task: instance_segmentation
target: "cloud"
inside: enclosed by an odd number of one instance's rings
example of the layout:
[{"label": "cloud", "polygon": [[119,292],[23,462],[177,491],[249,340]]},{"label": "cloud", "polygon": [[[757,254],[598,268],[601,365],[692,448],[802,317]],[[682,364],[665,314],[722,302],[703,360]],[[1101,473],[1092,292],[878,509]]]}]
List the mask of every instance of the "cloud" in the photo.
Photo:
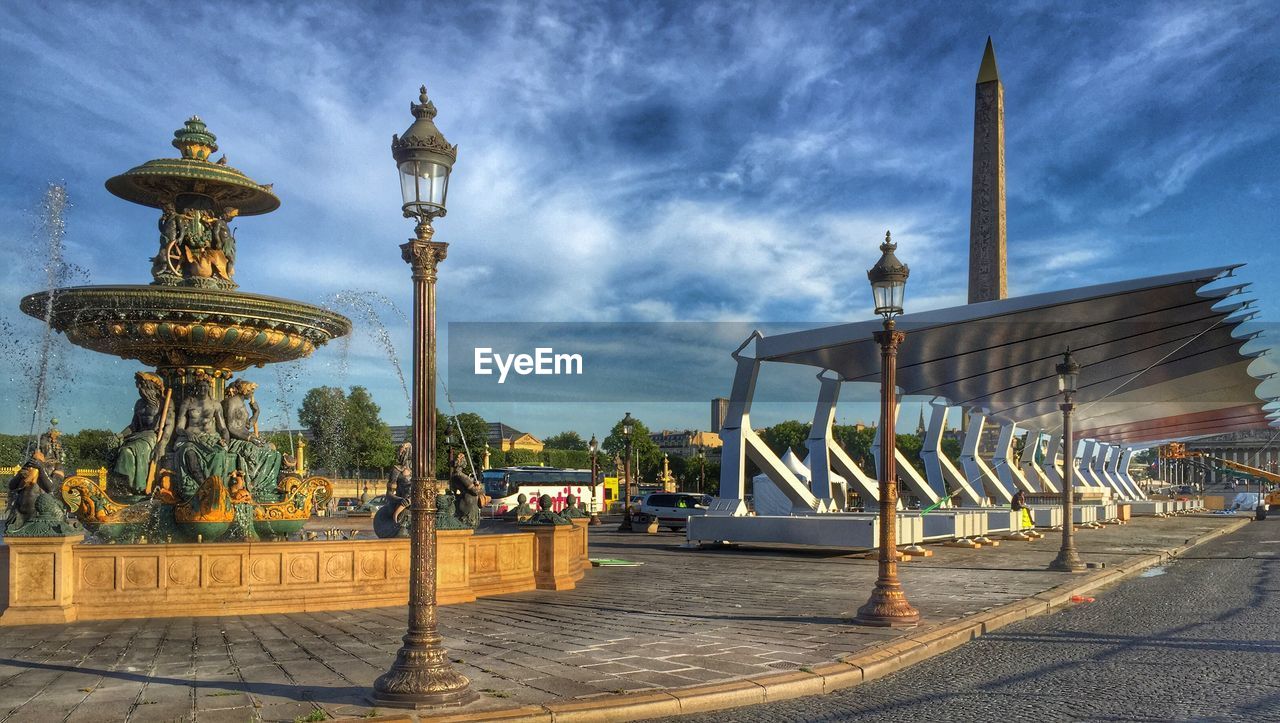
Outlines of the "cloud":
[{"label": "cloud", "polygon": [[[67,178],[73,199],[67,253],[99,283],[146,283],[155,214],[110,197],[102,181],[150,158],[171,156],[170,133],[192,112],[206,119],[232,164],[262,182],[273,182],[284,203],[273,215],[239,220],[239,281],[245,290],[320,304],[344,288],[382,292],[403,311],[411,304],[409,274],[397,248],[413,230],[401,214],[389,139],[409,125],[408,104],[425,81],[440,112],[437,123],[461,151],[437,239],[451,243],[440,277],[440,323],[482,320],[686,320],[819,323],[867,318],[869,303],[865,275],[888,228],[912,270],[907,301],[917,310],[962,303],[966,296],[973,82],[986,34],[994,34],[1006,91],[1010,283],[1019,293],[1211,264],[1217,258],[1187,221],[1227,230],[1242,223],[1212,196],[1241,179],[1236,199],[1273,197],[1266,155],[1248,152],[1275,143],[1276,9],[1265,1],[1206,6],[1149,2],[1088,6],[910,4],[904,7],[746,3],[619,4],[545,1],[434,4],[430,42],[423,42],[420,9],[342,4],[204,3],[198,9],[85,4],[11,5],[0,9],[0,67],[21,68],[0,85],[0,143],[7,173],[0,180],[0,317],[22,338],[39,328],[16,312],[17,299],[33,290],[31,214],[47,179]],[[303,383],[366,383],[389,414],[403,415],[403,394],[387,359],[362,321],[355,340],[323,350],[302,367]],[[130,401],[126,373],[85,352],[71,349],[68,362],[79,377],[116,374],[119,387],[83,418],[110,427]],[[393,314],[382,317],[396,354],[408,355],[409,326]],[[17,429],[23,416],[14,391],[3,398],[0,429]],[[1262,224],[1235,232],[1243,248],[1267,248],[1272,240]],[[557,412],[516,410],[546,421]],[[673,411],[670,423],[704,415]],[[68,396],[54,401],[65,408],[85,404]],[[1260,295],[1277,289],[1263,278]]]}]

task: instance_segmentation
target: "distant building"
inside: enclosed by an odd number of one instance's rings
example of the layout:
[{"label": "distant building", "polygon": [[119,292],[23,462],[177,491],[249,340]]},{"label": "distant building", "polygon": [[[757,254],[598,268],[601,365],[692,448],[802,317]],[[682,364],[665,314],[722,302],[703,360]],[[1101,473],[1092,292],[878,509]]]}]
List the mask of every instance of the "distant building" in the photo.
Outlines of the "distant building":
[{"label": "distant building", "polygon": [[660,451],[667,455],[686,458],[695,456],[701,451],[712,457],[719,457],[722,442],[719,435],[714,433],[695,430],[663,430],[649,435],[651,439],[658,447]]},{"label": "distant building", "polygon": [[488,443],[491,448],[505,452],[513,450],[522,450],[534,452],[541,452],[544,446],[542,442],[530,434],[521,431],[500,422],[488,422]]},{"label": "distant building", "polygon": [[722,428],[726,415],[727,417],[729,399],[716,397],[711,400],[711,409],[710,432],[718,435]]}]

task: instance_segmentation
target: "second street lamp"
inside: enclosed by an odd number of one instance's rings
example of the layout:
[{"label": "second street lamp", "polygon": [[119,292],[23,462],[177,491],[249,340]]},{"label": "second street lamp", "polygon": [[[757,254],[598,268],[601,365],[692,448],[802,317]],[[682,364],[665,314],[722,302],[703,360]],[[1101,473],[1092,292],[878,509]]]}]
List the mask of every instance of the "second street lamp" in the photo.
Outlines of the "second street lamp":
[{"label": "second street lamp", "polygon": [[633,420],[629,412],[626,412],[622,424],[621,430],[625,443],[626,460],[625,464],[623,505],[624,503],[623,519],[617,530],[621,532],[633,532],[633,522],[631,512],[631,487],[632,465],[631,453],[632,447]]},{"label": "second street lamp", "polygon": [[391,669],[376,679],[371,699],[379,706],[421,708],[467,703],[478,697],[467,678],[451,666],[439,632],[435,597],[437,585],[435,524],[436,372],[436,285],[439,263],[446,258],[447,243],[433,241],[432,219],[444,216],[448,180],[458,149],[448,143],[433,122],[436,109],[422,86],[418,103],[410,103],[415,120],[402,136],[393,136],[392,151],[401,179],[404,217],[416,219],[415,237],[400,246],[403,260],[411,265],[413,285],[411,424],[413,437],[408,628]]},{"label": "second street lamp", "polygon": [[602,522],[598,513],[597,502],[598,470],[598,459],[599,443],[593,433],[589,443],[589,448],[591,455],[591,509],[588,524],[592,526],[602,525]]},{"label": "second street lamp", "polygon": [[1062,397],[1061,409],[1063,422],[1063,457],[1062,492],[1063,528],[1062,543],[1058,556],[1050,563],[1049,570],[1068,572],[1082,572],[1087,567],[1078,557],[1074,541],[1073,506],[1074,460],[1074,441],[1071,414],[1074,408],[1074,397],[1077,391],[1080,366],[1074,359],[1068,348],[1061,363],[1056,366],[1059,391]]},{"label": "second street lamp", "polygon": [[916,625],[920,619],[919,613],[907,600],[897,574],[896,522],[897,518],[896,431],[896,373],[897,351],[906,334],[896,329],[894,318],[902,313],[904,293],[909,270],[894,254],[896,247],[887,231],[881,257],[868,272],[875,304],[875,313],[884,318],[883,330],[873,335],[881,350],[881,385],[879,491],[880,512],[878,577],[869,600],[858,610],[855,621],[861,624],[886,627]]}]

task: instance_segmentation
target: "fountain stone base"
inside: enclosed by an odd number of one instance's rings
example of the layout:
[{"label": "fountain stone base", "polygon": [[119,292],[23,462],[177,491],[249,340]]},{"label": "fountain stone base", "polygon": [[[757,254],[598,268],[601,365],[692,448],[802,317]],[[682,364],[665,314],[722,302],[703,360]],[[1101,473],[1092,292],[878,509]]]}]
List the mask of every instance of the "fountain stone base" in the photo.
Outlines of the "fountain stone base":
[{"label": "fountain stone base", "polygon": [[[404,538],[261,543],[239,542],[164,544],[84,544],[75,538],[6,538],[0,549],[0,578],[5,585],[0,625],[49,624],[88,620],[306,612],[406,605],[408,600],[409,541]],[[470,530],[437,531],[437,603],[448,604],[472,601],[479,597],[542,589],[571,589],[588,566],[585,525],[550,533],[537,531],[476,535]]]}]

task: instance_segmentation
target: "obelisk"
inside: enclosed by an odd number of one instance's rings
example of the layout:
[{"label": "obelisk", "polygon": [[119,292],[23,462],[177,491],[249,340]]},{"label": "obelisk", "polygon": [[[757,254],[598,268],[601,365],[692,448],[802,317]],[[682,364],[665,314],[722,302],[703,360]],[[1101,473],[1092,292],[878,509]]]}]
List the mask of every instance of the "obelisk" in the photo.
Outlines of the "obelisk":
[{"label": "obelisk", "polygon": [[1006,259],[1006,200],[1005,187],[1003,87],[999,77],[992,41],[989,36],[979,71],[976,84],[968,301],[972,303],[1006,298],[1007,294]]}]

